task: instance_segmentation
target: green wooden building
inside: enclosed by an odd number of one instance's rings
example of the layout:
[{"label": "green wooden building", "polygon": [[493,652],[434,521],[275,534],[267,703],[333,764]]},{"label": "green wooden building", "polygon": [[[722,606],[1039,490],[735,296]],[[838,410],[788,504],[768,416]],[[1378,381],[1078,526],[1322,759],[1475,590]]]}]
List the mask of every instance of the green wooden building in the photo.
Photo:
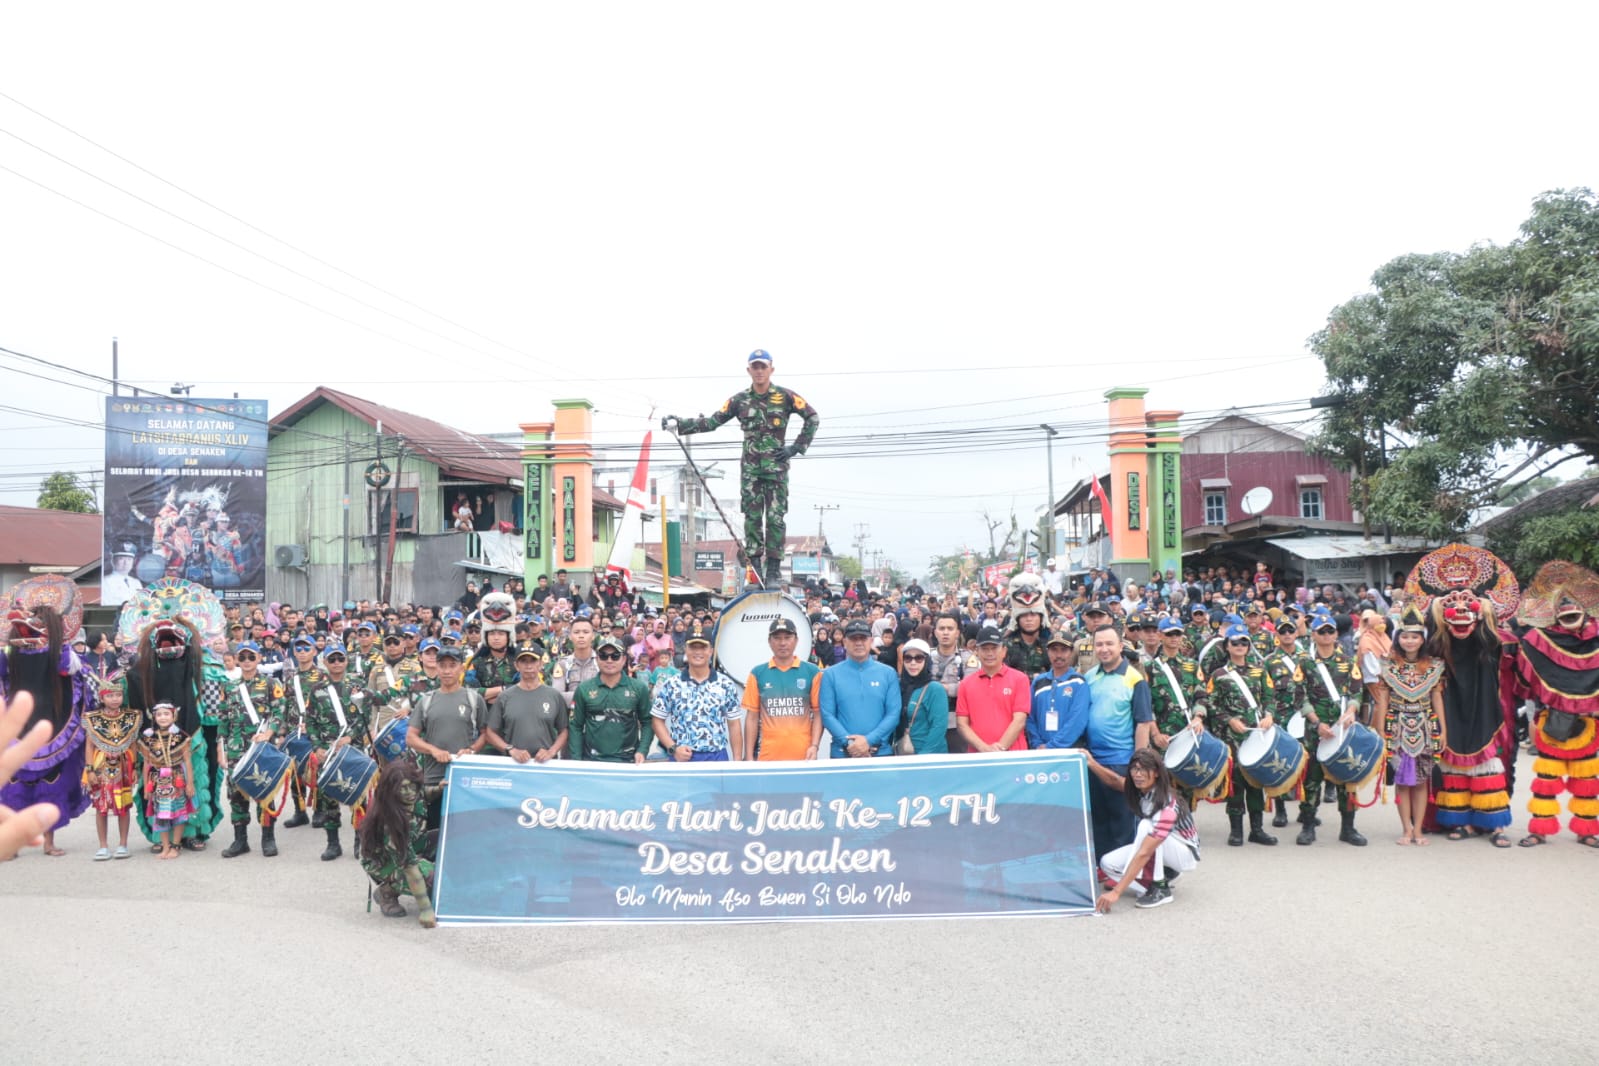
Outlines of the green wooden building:
[{"label": "green wooden building", "polygon": [[[477,532],[521,528],[523,469],[518,444],[456,429],[433,420],[321,386],[272,419],[267,465],[268,600],[302,606],[367,598],[403,602],[448,603],[460,596],[468,570],[487,571],[498,585],[507,574],[482,563]],[[593,524],[597,558],[607,557],[622,510],[622,502],[596,488]],[[456,531],[458,518],[472,522],[474,533]]]}]

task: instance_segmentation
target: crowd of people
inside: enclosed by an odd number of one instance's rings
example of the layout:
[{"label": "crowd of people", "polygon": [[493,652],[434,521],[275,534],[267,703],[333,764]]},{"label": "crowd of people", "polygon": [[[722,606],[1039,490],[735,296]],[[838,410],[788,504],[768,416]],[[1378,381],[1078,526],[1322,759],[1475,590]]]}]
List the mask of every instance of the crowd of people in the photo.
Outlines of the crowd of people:
[{"label": "crowd of people", "polygon": [[[353,744],[389,761],[401,749],[415,779],[392,833],[358,846],[385,914],[402,915],[406,871],[425,870],[437,830],[447,765],[465,754],[499,755],[521,762],[566,758],[623,762],[836,759],[1049,748],[1081,751],[1088,758],[1092,843],[1108,907],[1129,890],[1145,908],[1172,900],[1171,883],[1199,858],[1192,807],[1205,797],[1226,803],[1230,846],[1277,844],[1263,820],[1287,826],[1290,795],[1267,796],[1235,758],[1243,735],[1301,716],[1306,769],[1297,783],[1297,845],[1316,844],[1323,804],[1337,804],[1340,842],[1364,847],[1351,790],[1323,778],[1317,743],[1358,720],[1384,735],[1401,824],[1397,844],[1422,845],[1428,800],[1450,804],[1437,772],[1448,741],[1443,704],[1444,661],[1429,644],[1427,620],[1393,587],[1279,589],[1264,564],[1236,575],[1222,569],[1158,575],[1143,588],[1099,570],[1069,580],[1050,560],[1040,575],[1017,574],[1003,590],[972,584],[930,594],[914,583],[877,594],[856,583],[835,591],[821,581],[790,589],[812,631],[809,657],[799,657],[800,632],[788,616],[769,623],[770,659],[739,679],[716,667],[712,643],[718,609],[690,603],[650,607],[615,574],[582,596],[561,571],[530,589],[470,585],[457,603],[438,606],[352,601],[341,606],[228,608],[215,760],[224,771],[257,743],[308,738],[309,766],[297,756],[292,816],[254,802],[264,855],[276,855],[275,829],[314,823],[328,834],[324,861],[342,856],[340,802],[314,789],[317,763]],[[106,743],[104,712],[119,713],[127,652],[100,636],[77,650],[100,670],[87,773],[104,857],[126,857],[131,783],[138,779],[162,857],[204,848],[203,835],[183,832],[195,800],[192,755],[170,713],[129,747]],[[1229,776],[1215,795],[1201,796],[1170,778],[1163,755],[1183,730],[1212,733],[1234,756]],[[248,853],[252,800],[235,787],[227,792],[234,838],[223,857]],[[1507,783],[1503,822],[1437,819],[1454,839],[1479,831],[1506,847]],[[1466,812],[1481,797],[1454,780]],[[108,855],[111,819],[121,839]]]}]

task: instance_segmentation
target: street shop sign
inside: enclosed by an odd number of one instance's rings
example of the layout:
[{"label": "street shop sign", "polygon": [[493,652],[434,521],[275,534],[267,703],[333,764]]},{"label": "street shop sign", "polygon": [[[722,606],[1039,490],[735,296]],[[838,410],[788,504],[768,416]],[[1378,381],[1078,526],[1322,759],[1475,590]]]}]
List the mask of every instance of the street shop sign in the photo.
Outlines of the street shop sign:
[{"label": "street shop sign", "polygon": [[474,756],[452,761],[448,769],[435,891],[438,918],[446,925],[785,921],[1091,914],[1095,900],[1085,760],[1077,753],[1038,751],[777,763],[679,763],[654,760],[641,765],[565,760],[520,765],[502,757]]}]

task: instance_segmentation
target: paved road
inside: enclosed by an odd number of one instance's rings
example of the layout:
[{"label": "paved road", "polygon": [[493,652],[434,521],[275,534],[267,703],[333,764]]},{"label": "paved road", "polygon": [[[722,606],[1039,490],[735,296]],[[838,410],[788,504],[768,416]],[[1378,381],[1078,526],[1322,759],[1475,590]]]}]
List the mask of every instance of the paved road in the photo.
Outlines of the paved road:
[{"label": "paved road", "polygon": [[[173,1063],[470,1061],[699,1064],[1169,1062],[1254,1063],[1435,1060],[1451,1046],[1475,1061],[1592,1063],[1589,961],[1599,933],[1599,856],[1565,836],[1543,849],[1496,851],[1480,840],[1400,848],[1391,806],[1362,813],[1369,848],[1324,843],[1227,849],[1223,812],[1208,804],[1198,815],[1207,855],[1168,907],[1141,913],[1124,903],[1108,918],[543,929],[424,929],[365,911],[365,876],[349,857],[321,864],[322,834],[307,827],[280,833],[284,854],[268,862],[257,852],[224,862],[214,850],[163,863],[142,852],[127,862],[92,863],[93,821],[80,818],[59,838],[71,855],[51,860],[34,851],[0,868],[0,986],[7,990],[6,1066],[143,1057],[159,1014],[190,1021]],[[153,1010],[155,1000],[196,1003],[196,1011]]]}]

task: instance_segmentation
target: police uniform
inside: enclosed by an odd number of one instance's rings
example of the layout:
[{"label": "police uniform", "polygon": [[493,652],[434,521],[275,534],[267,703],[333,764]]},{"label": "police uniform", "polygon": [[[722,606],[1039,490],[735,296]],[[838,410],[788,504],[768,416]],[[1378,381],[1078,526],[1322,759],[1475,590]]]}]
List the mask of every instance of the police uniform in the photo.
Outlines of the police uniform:
[{"label": "police uniform", "polygon": [[575,696],[578,686],[583,682],[598,677],[598,661],[591,648],[591,655],[586,659],[579,659],[573,654],[564,655],[557,660],[551,672],[549,685],[563,694],[569,708],[573,706]]}]

